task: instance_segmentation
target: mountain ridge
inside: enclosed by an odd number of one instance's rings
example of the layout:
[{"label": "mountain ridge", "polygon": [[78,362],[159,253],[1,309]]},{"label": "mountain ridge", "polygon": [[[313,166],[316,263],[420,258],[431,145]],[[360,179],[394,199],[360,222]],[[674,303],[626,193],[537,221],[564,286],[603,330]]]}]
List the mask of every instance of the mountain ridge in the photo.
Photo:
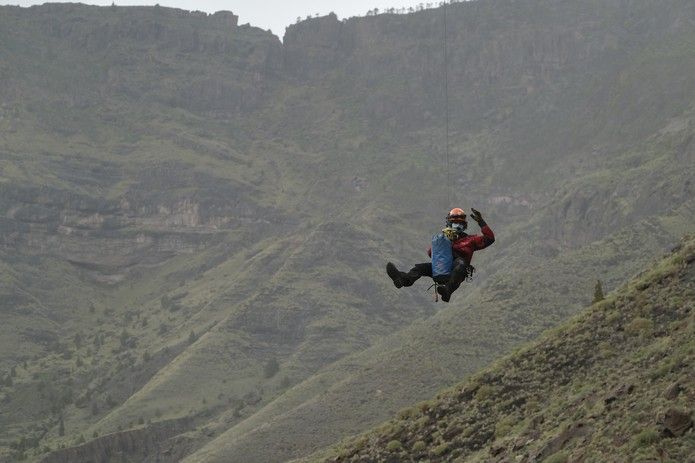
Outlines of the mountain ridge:
[{"label": "mountain ridge", "polygon": [[[106,8],[55,5],[25,9],[0,6],[0,380],[0,460],[37,459],[51,452],[133,429],[146,440],[148,425],[180,421],[188,426],[149,457],[172,461],[199,453],[212,461],[252,455],[262,462],[298,457],[369,426],[461,379],[583,307],[598,277],[610,290],[693,227],[694,210],[692,185],[695,72],[693,2],[673,0],[660,9],[647,0],[608,3],[524,1],[467,2],[450,6],[451,145],[452,201],[481,209],[497,235],[496,245],[476,255],[477,279],[463,286],[449,306],[431,304],[423,283],[397,293],[382,273],[385,260],[404,267],[424,259],[430,231],[437,229],[450,205],[445,204],[441,10],[336,21],[328,16],[290,27],[285,45],[266,31],[233,24],[233,19],[160,8]],[[323,423],[314,436],[303,436],[297,422]],[[466,346],[469,357],[449,352],[456,345]],[[354,413],[345,423],[336,419],[342,409]],[[253,432],[266,420],[265,433]]]}]

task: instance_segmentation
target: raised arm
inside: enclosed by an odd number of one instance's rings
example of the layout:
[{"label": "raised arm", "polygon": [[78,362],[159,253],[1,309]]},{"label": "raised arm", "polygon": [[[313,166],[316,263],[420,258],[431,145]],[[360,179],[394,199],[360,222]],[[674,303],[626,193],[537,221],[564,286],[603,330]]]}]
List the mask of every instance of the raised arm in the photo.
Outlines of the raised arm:
[{"label": "raised arm", "polygon": [[483,218],[480,212],[472,208],[471,218],[477,222],[481,229],[482,235],[476,235],[475,244],[476,250],[483,249],[489,246],[494,243],[495,239],[494,234],[492,230],[487,224]]}]

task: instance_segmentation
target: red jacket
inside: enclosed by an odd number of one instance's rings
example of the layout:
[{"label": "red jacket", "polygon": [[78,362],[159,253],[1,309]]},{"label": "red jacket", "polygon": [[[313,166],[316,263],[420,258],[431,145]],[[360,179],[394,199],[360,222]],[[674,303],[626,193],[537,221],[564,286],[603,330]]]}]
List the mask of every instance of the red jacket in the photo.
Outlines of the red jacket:
[{"label": "red jacket", "polygon": [[[494,243],[495,239],[492,229],[486,224],[481,227],[482,235],[467,235],[454,241],[452,244],[454,258],[463,258],[468,265],[470,265],[473,253],[478,250],[484,249]],[[428,250],[428,254],[431,258],[431,246]]]}]

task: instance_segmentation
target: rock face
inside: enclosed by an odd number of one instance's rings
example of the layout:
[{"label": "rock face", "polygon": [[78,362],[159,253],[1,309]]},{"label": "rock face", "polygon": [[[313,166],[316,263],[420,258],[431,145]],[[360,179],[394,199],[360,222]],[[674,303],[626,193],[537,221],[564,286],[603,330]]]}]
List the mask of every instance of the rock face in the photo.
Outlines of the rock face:
[{"label": "rock face", "polygon": [[693,425],[693,420],[690,412],[687,412],[671,408],[658,417],[657,423],[659,426],[663,435],[667,437],[682,437]]},{"label": "rock face", "polygon": [[[686,4],[683,0],[673,2],[673,11],[663,11],[637,26],[606,28],[604,18],[613,15],[627,17],[647,6],[642,2],[603,1],[600,8],[585,2],[572,5],[566,1],[551,4],[528,0],[516,1],[513,6],[503,0],[481,2],[469,2],[447,9],[448,30],[450,106],[455,127],[465,127],[482,123],[490,117],[506,117],[494,110],[512,102],[535,101],[536,93],[563,91],[579,69],[603,67],[607,70],[620,63],[609,63],[617,51],[633,50],[666,34],[688,29],[679,16]],[[293,75],[312,82],[325,81],[329,73],[339,72],[354,77],[348,82],[341,80],[339,91],[348,93],[359,87],[371,89],[384,82],[402,91],[398,101],[391,101],[379,111],[379,101],[363,101],[368,105],[364,112],[381,121],[393,117],[419,124],[427,123],[423,118],[426,111],[442,117],[444,108],[441,82],[443,75],[443,37],[432,32],[442,32],[444,17],[442,8],[410,15],[383,14],[379,16],[339,21],[335,15],[303,21],[288,28],[284,39],[285,69]]]},{"label": "rock face", "polygon": [[139,264],[158,264],[175,254],[190,253],[219,241],[219,233],[238,227],[240,223],[254,219],[259,210],[250,198],[253,192],[230,184],[222,184],[213,178],[196,178],[180,179],[179,188],[189,185],[208,184],[207,191],[199,190],[195,197],[170,195],[165,197],[149,194],[158,190],[158,184],[176,185],[178,176],[186,168],[180,166],[161,170],[152,170],[142,177],[141,182],[120,198],[111,200],[46,188],[0,186],[2,197],[0,204],[5,213],[0,231],[0,241],[5,249],[29,255],[57,256],[78,266],[115,274]]},{"label": "rock face", "polygon": [[[234,13],[205,14],[158,7],[104,8],[72,4],[0,8],[0,433],[0,461],[38,456],[41,449],[75,445],[79,436],[106,435],[104,439],[58,453],[67,458],[113,458],[210,459],[268,462],[297,457],[389,417],[399,407],[428,396],[580,309],[598,275],[609,288],[646,266],[653,254],[692,227],[693,110],[695,59],[691,48],[695,6],[691,0],[611,0],[600,2],[565,0],[484,0],[447,6],[450,137],[445,140],[443,9],[338,20],[335,15],[303,21],[289,28],[283,43],[269,32],[239,23]],[[383,274],[383,262],[393,259],[406,266],[426,257],[421,249],[433,224],[440,224],[444,192],[463,207],[479,207],[500,237],[493,247],[475,256],[479,273],[452,306],[433,309],[424,291],[395,291]],[[487,443],[510,426],[503,419],[478,424],[473,436],[461,422],[441,431],[445,438],[485,453]],[[210,429],[199,432],[155,427],[118,433],[142,418],[155,421],[191,415]],[[534,450],[570,447],[600,431],[565,437],[559,429],[534,444]],[[594,402],[620,408],[640,391],[620,391],[613,380]],[[659,334],[663,324],[642,318],[630,331]],[[495,447],[500,458],[527,445],[518,439]],[[523,406],[511,385],[503,391],[508,411]],[[557,356],[546,364],[566,372],[570,359]],[[64,417],[68,434],[60,436],[57,417]],[[679,407],[682,392],[668,406]],[[445,172],[445,143],[450,149]]]},{"label": "rock face", "polygon": [[[133,101],[147,100],[152,103],[171,104],[198,111],[212,111],[235,114],[255,108],[262,102],[282,65],[282,54],[280,41],[268,32],[238,26],[238,17],[228,12],[219,12],[213,15],[158,7],[114,8],[85,7],[76,5],[50,5],[40,8],[25,9],[12,7],[3,9],[11,32],[18,41],[37,42],[53,59],[67,52],[81,55],[73,70],[78,78],[59,83],[64,85],[57,88],[65,97],[68,106],[89,107],[109,97],[127,98]],[[22,77],[10,70],[0,90],[6,102],[16,101],[24,95],[14,90],[14,80]],[[171,75],[187,72],[186,80],[173,79],[166,85],[151,85],[160,79],[165,68]],[[105,64],[96,74],[89,69]],[[16,29],[12,23],[29,26]]]},{"label": "rock face", "polygon": [[177,458],[167,447],[166,440],[189,429],[191,420],[178,420],[164,421],[152,424],[142,428],[125,431],[97,438],[85,444],[53,452],[40,460],[43,463],[66,463],[82,461],[91,461],[103,463],[126,459],[131,460],[138,458],[144,461],[175,462]]}]

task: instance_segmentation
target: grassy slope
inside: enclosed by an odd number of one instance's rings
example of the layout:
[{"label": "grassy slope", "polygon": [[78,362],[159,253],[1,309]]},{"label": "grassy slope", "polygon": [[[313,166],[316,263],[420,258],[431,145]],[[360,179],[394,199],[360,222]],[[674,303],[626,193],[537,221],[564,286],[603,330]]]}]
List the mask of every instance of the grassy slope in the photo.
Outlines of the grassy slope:
[{"label": "grassy slope", "polygon": [[[695,296],[695,240],[691,237],[684,240],[679,250],[652,265],[633,280],[560,327],[546,333],[537,341],[523,347],[478,373],[468,381],[439,394],[436,398],[401,411],[399,417],[366,434],[353,438],[328,452],[311,457],[312,461],[524,461],[643,461],[661,458],[665,461],[687,461],[695,450],[692,431],[681,437],[668,436],[659,430],[659,417],[671,408],[693,415],[693,364],[695,357],[693,303]],[[670,387],[677,391],[673,397],[665,394]]]},{"label": "grassy slope", "polygon": [[[422,259],[423,231],[442,218],[437,210],[441,130],[431,121],[409,132],[391,119],[399,106],[382,105],[387,114],[364,114],[370,103],[418,95],[418,86],[403,94],[374,65],[376,87],[355,85],[357,94],[340,93],[342,77],[322,85],[274,88],[273,102],[249,117],[214,117],[170,104],[172,86],[150,87],[146,84],[165,69],[176,88],[176,75],[189,75],[209,66],[203,62],[192,63],[161,44],[146,50],[125,47],[136,60],[124,74],[133,78],[125,86],[145,91],[147,107],[114,91],[96,106],[82,107],[72,101],[70,118],[40,102],[56,92],[58,109],[75,96],[37,80],[34,107],[4,108],[2,175],[3,184],[45,185],[85,196],[118,200],[144,194],[153,195],[153,203],[194,197],[242,204],[251,212],[241,218],[272,217],[277,223],[245,223],[190,253],[145,266],[117,287],[95,284],[59,257],[17,263],[15,255],[1,256],[15,287],[30,288],[41,304],[29,304],[23,313],[9,315],[2,354],[8,367],[30,360],[26,370],[19,366],[15,386],[1,390],[12,401],[1,418],[7,441],[49,432],[42,445],[72,445],[80,437],[136,426],[139,419],[155,421],[188,414],[198,417],[197,446],[210,439],[206,424],[216,433],[231,429],[204,451],[223,458],[237,448],[281,458],[288,445],[298,455],[381,420],[406,403],[424,398],[580,308],[598,276],[611,287],[648,261],[641,249],[661,249],[693,225],[692,193],[682,188],[692,169],[687,144],[693,125],[690,110],[670,106],[676,100],[688,107],[693,80],[673,77],[692,75],[693,55],[688,47],[670,47],[682,34],[659,43],[672,52],[663,79],[678,81],[664,108],[654,108],[629,143],[618,133],[625,115],[614,113],[641,92],[658,100],[664,92],[637,84],[645,71],[651,82],[663,54],[660,48],[630,51],[623,71],[590,87],[589,94],[610,95],[611,107],[583,108],[575,128],[580,139],[600,126],[606,132],[561,150],[567,132],[556,133],[542,157],[535,157],[544,137],[520,145],[524,156],[508,157],[534,119],[524,108],[539,106],[543,99],[505,100],[485,128],[454,127],[454,161],[466,175],[455,195],[469,204],[481,204],[498,233],[498,244],[475,259],[481,274],[468,300],[387,339],[380,346],[321,370],[325,364],[366,348],[387,334],[433,312],[421,291],[393,293],[381,275],[382,262],[395,255],[403,263]],[[97,53],[87,62],[81,49],[56,42],[57,54],[80,66],[69,72],[61,61],[33,70],[21,66],[42,66],[43,43],[29,50],[18,69],[35,76],[59,74],[89,88],[102,82],[103,74],[83,72],[113,63],[114,56]],[[70,375],[78,376],[72,399],[87,398],[65,408],[67,436],[57,437],[57,414],[47,412]],[[47,349],[31,342],[19,357],[14,343],[28,341],[18,330],[43,327],[61,333],[60,344]],[[168,242],[186,241],[192,230],[160,230],[162,225],[144,220],[130,225],[127,233],[155,236],[171,231]],[[165,160],[184,172],[173,187],[145,181]],[[400,47],[410,45],[394,36],[371,57],[394,55],[406,64],[427,54],[400,55]],[[509,193],[532,199],[534,208],[496,206],[491,197]],[[304,439],[298,424],[310,418],[323,425],[317,440]],[[397,19],[424,33],[429,30],[427,13]],[[281,361],[281,373],[270,379],[263,378],[263,366],[271,357]],[[160,307],[160,297],[185,294],[177,311]],[[55,288],[41,286],[46,275],[62,283],[68,297],[56,297]],[[119,173],[113,179],[91,178],[94,165]],[[137,346],[124,349],[119,340],[124,329],[137,340]],[[37,318],[43,304],[62,321]],[[518,108],[511,119],[494,119],[509,107]],[[457,355],[451,345],[466,345],[471,357]],[[530,165],[531,173],[520,178],[508,175]],[[337,418],[346,407],[356,412],[344,422]],[[267,40],[251,28],[248,42]],[[555,124],[541,125],[549,134],[563,117],[555,113]],[[38,394],[41,398],[28,416],[23,412]],[[77,332],[87,340],[79,349],[72,340]],[[185,176],[190,172],[210,175],[201,181]],[[95,347],[96,333],[105,334],[104,346]],[[365,180],[360,192],[352,185],[355,176]],[[352,23],[357,27],[377,25],[371,19]],[[216,191],[217,181],[239,189]],[[570,113],[572,100],[555,102]],[[317,252],[309,238],[328,245]],[[90,9],[91,21],[100,17],[101,9]],[[666,211],[663,198],[679,207]],[[154,53],[164,64],[144,59]],[[234,195],[241,190],[249,192],[241,201]],[[586,88],[584,76],[572,84]],[[535,269],[519,279],[519,269]],[[273,423],[261,434],[259,423]],[[93,75],[83,83],[74,76]],[[189,346],[191,330],[198,339]],[[259,286],[258,273],[268,280]]]},{"label": "grassy slope", "polygon": [[[515,270],[500,271],[479,288],[463,288],[453,305],[394,334],[373,347],[325,368],[305,382],[299,384],[257,413],[214,440],[199,452],[191,456],[191,460],[228,461],[234,455],[243,455],[248,462],[301,455],[386,418],[408,404],[429,397],[437,388],[437,384],[449,384],[474,372],[504,352],[573,314],[584,305],[591,291],[596,262],[611,262],[611,271],[604,271],[601,276],[607,287],[615,287],[629,270],[645,266],[651,258],[638,250],[659,247],[658,240],[644,240],[652,225],[645,223],[632,230],[626,230],[603,242],[596,242],[555,259],[544,259],[543,265],[522,274]],[[621,243],[629,241],[638,246],[632,255],[623,252]],[[672,240],[667,231],[663,228],[660,239]],[[550,283],[548,274],[556,277]]]}]

